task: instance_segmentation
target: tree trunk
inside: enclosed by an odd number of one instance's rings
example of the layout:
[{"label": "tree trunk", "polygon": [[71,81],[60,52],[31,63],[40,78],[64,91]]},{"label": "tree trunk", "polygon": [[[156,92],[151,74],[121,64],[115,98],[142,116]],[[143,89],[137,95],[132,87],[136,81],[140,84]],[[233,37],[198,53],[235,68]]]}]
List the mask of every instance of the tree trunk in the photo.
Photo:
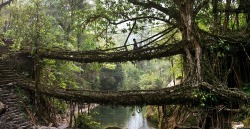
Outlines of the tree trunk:
[{"label": "tree trunk", "polygon": [[[193,16],[194,14],[193,10],[194,6],[194,0],[182,1],[184,0],[174,0],[175,3],[179,9],[182,21],[179,22],[180,28],[182,30],[182,36],[183,40],[187,41],[187,43],[184,48],[186,55],[186,59],[188,64],[188,68],[187,68],[189,72],[186,76],[191,77],[189,79],[194,81],[198,83],[199,82],[202,80],[201,69],[201,59],[202,51],[201,46],[197,37],[195,34],[194,17],[196,16]],[[194,52],[194,55],[191,53]]]},{"label": "tree trunk", "polygon": [[[225,17],[223,27],[223,31],[226,32],[228,28],[229,20],[229,15],[230,15],[229,11],[226,11],[225,13]],[[230,10],[230,8],[231,0],[226,0],[226,10]]]}]

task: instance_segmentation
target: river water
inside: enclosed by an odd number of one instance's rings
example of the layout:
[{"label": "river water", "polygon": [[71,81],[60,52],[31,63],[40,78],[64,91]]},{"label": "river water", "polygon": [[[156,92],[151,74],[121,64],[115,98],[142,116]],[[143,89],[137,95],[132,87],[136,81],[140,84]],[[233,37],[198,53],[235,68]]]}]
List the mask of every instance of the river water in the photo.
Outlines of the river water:
[{"label": "river water", "polygon": [[146,119],[143,115],[145,111],[144,107],[142,110],[139,108],[130,108],[118,107],[112,108],[108,106],[98,106],[90,111],[94,119],[101,124],[101,129],[105,129],[107,127],[112,127],[116,126],[121,127],[124,129],[157,129],[157,125],[156,123],[152,123]]}]

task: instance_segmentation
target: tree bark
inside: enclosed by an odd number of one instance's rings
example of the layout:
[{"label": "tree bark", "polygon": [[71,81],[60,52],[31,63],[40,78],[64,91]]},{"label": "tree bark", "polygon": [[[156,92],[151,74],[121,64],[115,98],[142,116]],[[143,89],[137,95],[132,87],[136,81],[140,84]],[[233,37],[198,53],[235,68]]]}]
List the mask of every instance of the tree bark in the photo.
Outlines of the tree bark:
[{"label": "tree bark", "polygon": [[[184,48],[186,53],[186,57],[189,64],[188,72],[189,70],[190,72],[187,76],[191,75],[192,78],[190,78],[198,83],[202,80],[201,69],[201,60],[202,50],[201,45],[199,42],[199,41],[195,35],[194,18],[194,0],[185,1],[181,0],[174,0],[175,3],[179,9],[182,21],[179,21],[179,24],[182,31],[182,36],[183,40],[187,41],[187,43]],[[194,56],[191,55],[192,51],[194,51]]]},{"label": "tree bark", "polygon": [[[230,13],[228,11],[226,12],[225,13],[225,17],[223,26],[223,30],[225,33],[228,28],[229,21],[229,17]],[[226,0],[226,10],[229,10],[230,8],[231,0]]]}]

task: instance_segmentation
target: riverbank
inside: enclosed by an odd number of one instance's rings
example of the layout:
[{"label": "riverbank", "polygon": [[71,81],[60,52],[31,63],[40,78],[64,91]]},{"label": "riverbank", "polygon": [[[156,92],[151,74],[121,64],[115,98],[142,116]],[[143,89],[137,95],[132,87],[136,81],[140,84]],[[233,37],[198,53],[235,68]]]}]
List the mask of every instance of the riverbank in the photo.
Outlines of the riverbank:
[{"label": "riverbank", "polygon": [[[75,108],[75,112],[77,115],[78,111],[82,113],[89,113],[93,118],[96,122],[100,123],[100,129],[157,129],[157,125],[151,124],[153,123],[146,119],[144,115],[146,108],[141,109],[133,108],[118,107],[102,106],[96,104],[92,104],[88,106],[87,105],[82,109]],[[60,115],[59,113],[57,117],[59,125],[60,126],[55,127],[47,126],[48,127],[42,126],[39,128],[34,128],[37,129],[65,129],[69,127],[70,118],[69,114],[71,113],[69,111],[68,114]]]},{"label": "riverbank", "polygon": [[[70,113],[71,115],[73,110],[75,115],[76,114],[89,113],[90,113],[90,111],[98,106],[98,104],[85,104],[87,105],[75,106],[74,110],[69,109],[71,108],[67,109],[66,114],[56,114],[57,124],[58,125],[60,126],[58,127],[67,127],[65,128],[69,127],[70,123]],[[58,128],[61,129],[65,129],[63,128]]]}]

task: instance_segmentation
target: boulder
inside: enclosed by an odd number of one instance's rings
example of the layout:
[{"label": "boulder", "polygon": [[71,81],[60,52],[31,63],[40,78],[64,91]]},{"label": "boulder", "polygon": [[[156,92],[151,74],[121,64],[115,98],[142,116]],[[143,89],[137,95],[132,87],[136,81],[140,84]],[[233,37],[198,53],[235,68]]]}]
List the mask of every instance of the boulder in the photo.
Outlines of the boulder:
[{"label": "boulder", "polygon": [[244,128],[244,124],[241,122],[233,122],[231,123],[232,125],[232,129],[241,129],[242,128],[243,129]]}]

